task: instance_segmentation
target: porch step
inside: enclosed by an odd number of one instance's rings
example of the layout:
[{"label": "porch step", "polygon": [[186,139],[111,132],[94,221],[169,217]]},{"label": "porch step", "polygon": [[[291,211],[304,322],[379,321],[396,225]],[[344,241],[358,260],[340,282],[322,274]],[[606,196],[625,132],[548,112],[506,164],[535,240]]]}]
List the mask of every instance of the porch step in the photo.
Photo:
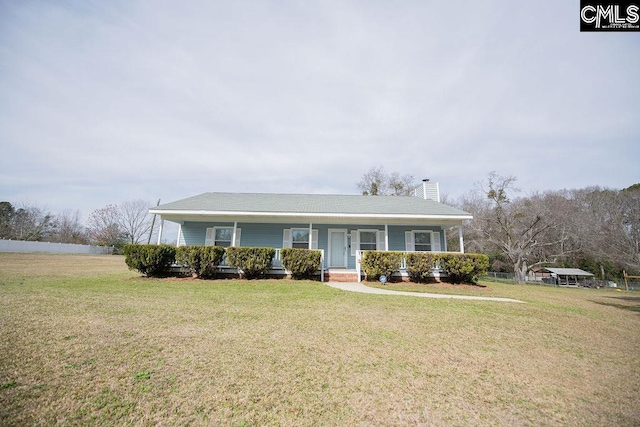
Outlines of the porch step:
[{"label": "porch step", "polygon": [[325,281],[338,282],[358,282],[358,277],[356,272],[337,272],[325,271]]}]

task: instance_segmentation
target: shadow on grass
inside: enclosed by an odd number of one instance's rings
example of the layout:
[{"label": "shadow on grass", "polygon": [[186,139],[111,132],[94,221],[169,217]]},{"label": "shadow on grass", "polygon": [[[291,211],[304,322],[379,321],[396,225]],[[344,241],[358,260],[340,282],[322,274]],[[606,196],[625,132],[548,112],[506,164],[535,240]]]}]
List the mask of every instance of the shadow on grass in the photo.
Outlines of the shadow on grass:
[{"label": "shadow on grass", "polygon": [[606,297],[607,299],[621,301],[629,302],[629,304],[618,303],[606,301],[597,301],[593,300],[592,302],[602,305],[607,306],[618,308],[629,311],[640,313],[640,297]]}]

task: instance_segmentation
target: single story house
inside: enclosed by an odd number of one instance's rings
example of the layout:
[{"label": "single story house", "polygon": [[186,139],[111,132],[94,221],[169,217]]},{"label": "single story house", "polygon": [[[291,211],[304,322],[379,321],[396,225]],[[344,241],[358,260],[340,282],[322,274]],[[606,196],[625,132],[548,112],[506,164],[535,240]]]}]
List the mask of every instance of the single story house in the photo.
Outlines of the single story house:
[{"label": "single story house", "polygon": [[[370,250],[391,251],[447,251],[445,231],[449,227],[462,225],[464,221],[472,219],[471,215],[458,209],[440,203],[437,184],[425,181],[418,197],[299,194],[230,193],[210,192],[154,207],[149,212],[161,217],[158,244],[161,240],[163,220],[178,223],[177,245],[214,245],[221,246],[272,247],[277,250],[272,269],[283,271],[279,259],[279,250],[283,248],[303,248],[322,250],[322,277],[328,276],[332,280],[361,280],[359,260],[362,251]],[[459,236],[461,252],[465,251],[461,226]]]}]

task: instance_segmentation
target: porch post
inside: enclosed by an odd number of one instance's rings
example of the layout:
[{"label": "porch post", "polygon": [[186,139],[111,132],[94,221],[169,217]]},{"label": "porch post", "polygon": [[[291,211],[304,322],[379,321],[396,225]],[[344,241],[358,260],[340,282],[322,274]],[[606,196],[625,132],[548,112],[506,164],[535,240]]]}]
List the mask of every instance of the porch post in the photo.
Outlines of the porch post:
[{"label": "porch post", "polygon": [[312,227],[312,223],[310,223],[309,226],[309,236],[308,249],[313,249],[312,242],[313,238]]},{"label": "porch post", "polygon": [[446,230],[443,226],[442,230],[444,239],[444,252],[448,252],[447,241],[447,237]]},{"label": "porch post", "polygon": [[161,240],[163,231],[163,227],[164,219],[161,217],[159,230],[157,244],[159,245],[161,244]]},{"label": "porch post", "polygon": [[180,245],[180,240],[182,229],[181,230],[182,224],[183,223],[179,223],[178,226],[177,240],[176,247],[179,247]]},{"label": "porch post", "polygon": [[389,246],[388,229],[388,224],[385,224],[385,251],[389,251]]},{"label": "porch post", "polygon": [[231,246],[236,246],[237,227],[237,221],[234,222],[234,223],[232,235],[232,239]]},{"label": "porch post", "polygon": [[459,229],[459,236],[460,252],[463,253],[464,253],[464,242],[463,235],[462,224],[460,224]]}]

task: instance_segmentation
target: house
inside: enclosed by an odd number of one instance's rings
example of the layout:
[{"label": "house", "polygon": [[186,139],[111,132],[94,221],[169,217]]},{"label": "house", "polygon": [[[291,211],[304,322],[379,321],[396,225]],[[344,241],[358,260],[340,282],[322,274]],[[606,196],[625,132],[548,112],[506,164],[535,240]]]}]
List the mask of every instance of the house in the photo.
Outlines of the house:
[{"label": "house", "polygon": [[[437,184],[425,181],[417,197],[342,195],[240,193],[209,192],[152,208],[150,213],[161,217],[158,242],[161,241],[163,220],[178,223],[177,245],[199,245],[272,247],[277,250],[272,269],[282,271],[278,251],[283,248],[308,248],[322,250],[322,275],[334,280],[361,280],[359,259],[362,251],[370,250],[391,251],[447,251],[445,230],[450,227],[462,225],[465,220],[473,219],[471,215],[458,209],[440,203]],[[459,237],[461,252],[465,251],[461,227]]]}]

